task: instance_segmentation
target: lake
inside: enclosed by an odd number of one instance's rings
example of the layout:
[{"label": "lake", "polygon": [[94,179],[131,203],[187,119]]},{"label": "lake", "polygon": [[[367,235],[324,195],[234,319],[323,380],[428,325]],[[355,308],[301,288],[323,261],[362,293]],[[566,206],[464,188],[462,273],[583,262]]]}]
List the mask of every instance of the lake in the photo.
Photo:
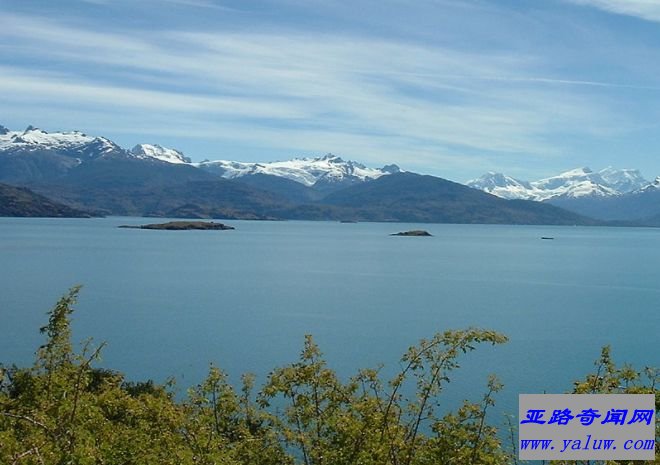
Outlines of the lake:
[{"label": "lake", "polygon": [[[611,344],[616,362],[631,362],[638,368],[660,365],[660,230],[635,228],[559,227],[480,225],[429,225],[369,223],[227,221],[236,231],[159,231],[118,229],[117,225],[155,222],[146,218],[112,218],[94,219],[34,219],[0,218],[0,363],[29,364],[42,339],[38,332],[54,302],[74,284],[84,284],[74,317],[74,338],[108,342],[101,365],[123,371],[131,380],[176,378],[180,390],[203,380],[210,361],[218,364],[236,381],[242,372],[256,372],[262,379],[273,367],[297,360],[306,333],[313,334],[330,363],[343,377],[384,362],[389,373],[397,369],[399,357],[409,345],[438,331],[476,326],[498,330],[510,336],[510,343],[497,347],[483,346],[463,358],[462,368],[454,373],[446,397],[447,405],[455,408],[466,395],[475,400],[482,394],[488,373],[497,373],[506,386],[498,398],[500,411],[517,412],[517,393],[562,393],[571,389],[572,381],[590,372],[603,344]],[[434,237],[390,237],[389,233],[418,228],[429,230]]]}]

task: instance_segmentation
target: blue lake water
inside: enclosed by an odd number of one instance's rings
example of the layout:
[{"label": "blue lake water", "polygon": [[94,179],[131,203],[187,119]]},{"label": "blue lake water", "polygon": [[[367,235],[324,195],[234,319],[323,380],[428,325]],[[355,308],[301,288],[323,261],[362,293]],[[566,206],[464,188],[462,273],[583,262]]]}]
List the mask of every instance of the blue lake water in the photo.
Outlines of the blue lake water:
[{"label": "blue lake water", "polygon": [[[612,344],[615,361],[632,363],[637,367],[660,365],[660,229],[405,224],[229,221],[236,231],[157,231],[118,229],[118,225],[151,222],[140,218],[72,219],[28,219],[0,218],[0,363],[29,364],[41,339],[37,329],[46,322],[45,312],[75,283],[84,285],[74,318],[75,337],[107,341],[102,366],[119,369],[133,379],[177,377],[180,390],[202,380],[211,361],[218,364],[236,381],[239,374],[250,370],[262,378],[274,367],[296,360],[305,334],[312,333],[333,367],[346,377],[358,369],[384,363],[390,372],[398,368],[397,360],[409,345],[437,331],[475,326],[499,330],[510,337],[510,343],[496,348],[484,346],[464,357],[461,370],[455,372],[445,398],[452,408],[465,397],[478,399],[489,373],[497,373],[506,386],[499,398],[501,410],[515,413],[518,393],[565,392],[572,388],[572,381],[591,371],[603,345]],[[425,238],[390,237],[389,233],[416,228],[428,229],[435,237]],[[555,240],[540,240],[541,236],[554,236]]]}]

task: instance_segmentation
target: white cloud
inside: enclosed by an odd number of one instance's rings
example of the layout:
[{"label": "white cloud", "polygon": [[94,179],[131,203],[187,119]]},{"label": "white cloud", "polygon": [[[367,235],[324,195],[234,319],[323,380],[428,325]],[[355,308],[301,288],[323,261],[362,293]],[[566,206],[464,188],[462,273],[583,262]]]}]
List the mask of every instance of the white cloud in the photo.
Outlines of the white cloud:
[{"label": "white cloud", "polygon": [[95,106],[103,110],[107,107],[171,113],[191,113],[213,115],[223,115],[230,117],[298,119],[310,117],[305,108],[294,103],[262,98],[261,99],[166,92],[127,87],[107,85],[96,85],[74,79],[42,78],[13,70],[9,68],[0,67],[0,86],[9,93],[5,98],[19,102],[52,103],[64,102]]},{"label": "white cloud", "polygon": [[[461,51],[449,48],[373,38],[285,33],[231,33],[94,31],[49,20],[13,15],[0,32],[7,53],[29,58],[29,64],[0,68],[1,103],[34,108],[36,114],[45,107],[97,113],[94,119],[124,132],[143,131],[170,137],[175,126],[178,136],[302,150],[339,152],[366,161],[392,161],[434,164],[449,163],[449,154],[461,153],[463,158],[452,163],[471,163],[476,153],[493,152],[552,155],[562,151],[554,136],[556,132],[603,134],[626,125],[604,102],[571,91],[577,85],[597,87],[608,83],[538,78],[536,59],[518,54]],[[30,63],[56,62],[60,73],[48,74]]]},{"label": "white cloud", "polygon": [[[214,0],[142,0],[140,1],[158,4],[168,4],[179,5],[185,7],[189,7],[209,9],[229,11],[240,11],[233,8],[225,6]],[[107,5],[112,3],[116,4],[122,0],[80,0],[85,3],[100,5]],[[126,3],[130,4],[133,0],[123,0]]]},{"label": "white cloud", "polygon": [[660,2],[657,0],[568,0],[569,2],[581,5],[591,6],[614,13],[638,17],[647,20],[660,22]]}]

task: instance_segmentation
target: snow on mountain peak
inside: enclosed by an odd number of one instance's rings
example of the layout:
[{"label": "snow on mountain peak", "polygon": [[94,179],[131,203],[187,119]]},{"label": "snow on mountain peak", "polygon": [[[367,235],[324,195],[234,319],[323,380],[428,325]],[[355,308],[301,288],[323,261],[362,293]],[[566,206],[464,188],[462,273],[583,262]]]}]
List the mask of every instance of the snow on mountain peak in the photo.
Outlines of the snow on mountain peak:
[{"label": "snow on mountain peak", "polygon": [[616,169],[612,167],[608,167],[598,172],[601,176],[608,184],[611,187],[622,193],[632,192],[641,189],[649,183],[637,169]]},{"label": "snow on mountain peak", "polygon": [[18,146],[24,146],[28,148],[61,149],[75,148],[91,142],[95,139],[80,132],[59,132],[49,133],[41,129],[29,125],[23,132],[13,131],[7,131],[2,134],[4,137],[0,138],[0,148],[8,148],[9,145]]},{"label": "snow on mountain peak", "polygon": [[[330,153],[327,154],[319,158],[320,160],[327,161],[325,160],[330,161],[336,163],[344,163],[344,160],[339,156]],[[313,157],[312,159],[308,158],[305,159],[309,160],[313,160]]]},{"label": "snow on mountain peak", "polygon": [[490,171],[479,178],[467,182],[468,185],[480,188],[490,188],[501,187],[514,186],[522,183],[514,178],[496,172]]},{"label": "snow on mountain peak", "polygon": [[395,164],[381,169],[368,168],[357,162],[343,160],[340,156],[329,154],[315,158],[295,158],[290,160],[282,161],[253,163],[222,160],[201,162],[195,165],[208,171],[216,173],[225,178],[232,179],[247,175],[262,174],[283,177],[298,182],[307,186],[312,186],[318,182],[326,183],[336,183],[346,180],[363,181],[380,177],[400,170]]},{"label": "snow on mountain peak", "polygon": [[91,159],[109,155],[126,153],[118,145],[106,138],[89,136],[79,131],[65,132],[48,132],[30,125],[23,131],[0,131],[0,152],[12,152],[17,151],[21,152],[48,151],[56,152],[63,155],[78,159]]},{"label": "snow on mountain peak", "polygon": [[610,187],[596,183],[592,180],[584,180],[565,186],[564,192],[562,192],[558,195],[554,195],[551,197],[562,197],[575,198],[588,196],[599,197],[607,197],[621,195],[618,191]]},{"label": "snow on mountain peak", "polygon": [[135,157],[143,159],[154,159],[170,163],[180,164],[192,162],[189,158],[185,157],[181,151],[164,147],[157,144],[139,144],[134,147],[130,151]]},{"label": "snow on mountain peak", "polygon": [[619,170],[609,167],[597,172],[592,171],[588,166],[567,171],[555,176],[531,182],[521,181],[499,173],[490,172],[475,180],[468,181],[468,186],[480,189],[503,198],[512,199],[525,199],[541,201],[557,198],[573,198],[589,196],[598,196],[602,197],[619,195],[639,189],[648,183],[638,170],[628,169]]},{"label": "snow on mountain peak", "polygon": [[575,197],[590,195],[588,191],[600,192],[599,186],[603,186],[607,187],[607,183],[603,179],[598,173],[594,173],[591,169],[584,167],[566,171],[556,176],[529,183],[535,188],[540,191],[541,200],[545,200],[549,198],[562,196]]},{"label": "snow on mountain peak", "polygon": [[327,189],[345,183],[361,182],[401,171],[397,165],[389,165],[379,169],[369,168],[360,163],[343,159],[339,156],[331,153],[315,158],[296,158],[291,160],[256,163],[239,162],[222,160],[193,163],[181,151],[154,144],[138,144],[129,151],[122,148],[107,138],[89,136],[79,131],[67,132],[48,132],[30,125],[24,131],[12,131],[0,126],[0,153],[28,155],[34,153],[50,152],[74,159],[78,164],[101,157],[126,157],[145,160],[155,160],[175,164],[188,164],[220,175],[225,178],[236,178],[241,176],[262,174],[287,178],[305,185]]},{"label": "snow on mountain peak", "polygon": [[640,192],[650,192],[660,190],[660,176],[657,176],[654,180],[654,181],[646,183],[647,184],[635,191],[635,192],[639,193]]},{"label": "snow on mountain peak", "polygon": [[578,168],[574,169],[561,173],[558,177],[568,178],[569,177],[578,177],[592,174],[594,172],[588,167],[580,167],[582,168]]},{"label": "snow on mountain peak", "polygon": [[466,183],[469,187],[475,188],[497,196],[508,199],[533,199],[533,189],[528,183],[500,173],[490,171],[476,179],[471,180]]}]

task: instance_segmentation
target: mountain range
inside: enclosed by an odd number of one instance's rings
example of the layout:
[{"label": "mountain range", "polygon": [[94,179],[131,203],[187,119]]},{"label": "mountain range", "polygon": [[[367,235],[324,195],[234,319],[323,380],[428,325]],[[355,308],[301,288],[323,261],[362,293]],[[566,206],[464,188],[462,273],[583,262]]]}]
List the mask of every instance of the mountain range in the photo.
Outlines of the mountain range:
[{"label": "mountain range", "polygon": [[555,176],[531,182],[517,179],[501,173],[489,172],[479,178],[466,182],[467,185],[506,199],[524,199],[550,203],[580,214],[608,221],[632,221],[655,226],[660,213],[660,176],[653,181],[646,180],[639,171],[634,169],[617,169],[609,167],[599,171],[583,168],[574,169]]},{"label": "mountain range", "polygon": [[[153,144],[139,144],[129,150],[104,137],[87,135],[81,132],[49,132],[30,126],[22,131],[12,131],[0,126],[0,182],[26,188],[76,209],[119,215],[206,218],[305,219],[475,223],[550,224],[600,224],[600,222],[537,200],[550,200],[535,194],[554,189],[557,193],[561,182],[553,178],[535,183],[528,183],[499,175],[481,177],[482,185],[472,184],[485,192],[440,178],[405,172],[395,165],[373,168],[329,154],[322,157],[258,163],[221,160],[193,163],[180,151]],[[631,170],[628,177],[618,173],[592,173],[584,171],[571,174],[574,184],[602,189],[604,195],[613,195],[612,185],[626,186],[641,182]],[[513,190],[515,184],[521,195],[509,195]]]},{"label": "mountain range", "polygon": [[611,167],[595,172],[586,167],[571,170],[552,177],[530,182],[517,179],[501,173],[489,172],[477,179],[468,181],[465,185],[508,199],[522,199],[540,201],[546,201],[560,198],[599,197],[611,197],[640,191],[648,188],[654,184],[646,180],[638,170],[630,169],[615,169]]}]

